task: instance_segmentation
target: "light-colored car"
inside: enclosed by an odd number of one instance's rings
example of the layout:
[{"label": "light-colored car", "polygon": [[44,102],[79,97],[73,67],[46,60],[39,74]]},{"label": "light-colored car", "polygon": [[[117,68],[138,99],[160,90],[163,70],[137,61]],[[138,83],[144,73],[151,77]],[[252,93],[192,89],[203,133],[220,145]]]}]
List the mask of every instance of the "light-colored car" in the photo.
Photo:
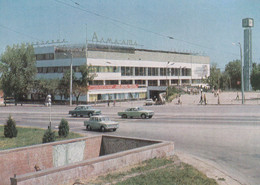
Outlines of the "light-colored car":
[{"label": "light-colored car", "polygon": [[69,111],[69,114],[72,114],[70,115],[76,117],[78,116],[82,116],[80,117],[86,116],[90,117],[94,115],[99,115],[101,114],[101,110],[92,108],[90,105],[81,105],[77,106],[74,110]]},{"label": "light-colored car", "polygon": [[107,130],[109,130],[116,131],[119,127],[119,123],[114,121],[111,121],[109,117],[101,115],[97,115],[99,116],[92,116],[89,120],[85,121],[84,122],[84,126],[86,126],[86,129],[89,130],[99,130],[103,132]]},{"label": "light-colored car", "polygon": [[118,112],[118,115],[122,117],[123,118],[141,118],[143,119],[148,118],[152,118],[154,114],[154,111],[150,110],[147,110],[141,107],[135,107],[133,108],[129,108],[127,109],[123,112]]},{"label": "light-colored car", "polygon": [[146,99],[144,103],[144,105],[149,106],[150,105],[154,105],[156,103],[151,99]]}]

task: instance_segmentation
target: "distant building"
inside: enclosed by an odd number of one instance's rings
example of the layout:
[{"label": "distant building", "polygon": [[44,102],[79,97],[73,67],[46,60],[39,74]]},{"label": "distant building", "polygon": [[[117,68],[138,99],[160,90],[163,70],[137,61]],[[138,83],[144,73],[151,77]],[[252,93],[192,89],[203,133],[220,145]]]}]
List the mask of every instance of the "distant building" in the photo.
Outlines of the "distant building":
[{"label": "distant building", "polygon": [[245,29],[244,30],[244,65],[243,69],[244,73],[244,90],[247,91],[251,91],[252,89],[250,78],[252,71],[252,31],[251,27],[255,26],[254,25],[254,20],[251,18],[246,18],[242,20],[242,25]]},{"label": "distant building", "polygon": [[96,101],[117,100],[139,99],[152,98],[157,97],[160,92],[166,92],[167,86],[188,85],[196,86],[201,85],[207,85],[202,83],[202,79],[210,75],[210,59],[206,56],[201,56],[190,53],[185,53],[153,50],[137,49],[131,47],[111,46],[104,45],[88,44],[87,53],[84,45],[69,45],[55,46],[35,47],[36,60],[38,73],[37,78],[62,78],[64,70],[69,70],[71,61],[73,64],[73,70],[79,75],[78,70],[80,65],[87,64],[92,66],[91,72],[96,74],[95,78],[89,85],[87,95],[80,97],[80,101],[85,101],[92,102]]}]

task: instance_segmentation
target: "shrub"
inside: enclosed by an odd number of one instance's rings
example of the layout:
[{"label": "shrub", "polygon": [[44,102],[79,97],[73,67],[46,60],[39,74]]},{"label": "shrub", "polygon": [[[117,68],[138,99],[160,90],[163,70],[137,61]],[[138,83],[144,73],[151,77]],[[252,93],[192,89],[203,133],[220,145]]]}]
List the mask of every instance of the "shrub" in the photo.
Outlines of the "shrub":
[{"label": "shrub", "polygon": [[58,132],[59,136],[67,137],[69,133],[69,125],[67,120],[63,119],[62,119],[59,125],[59,131]]},{"label": "shrub", "polygon": [[17,137],[17,133],[18,133],[16,126],[15,120],[13,120],[13,119],[10,114],[9,117],[7,121],[6,125],[4,125],[4,136],[10,138]]},{"label": "shrub", "polygon": [[56,139],[55,135],[55,131],[52,131],[50,127],[48,127],[48,128],[44,134],[42,141],[43,143],[54,142]]}]

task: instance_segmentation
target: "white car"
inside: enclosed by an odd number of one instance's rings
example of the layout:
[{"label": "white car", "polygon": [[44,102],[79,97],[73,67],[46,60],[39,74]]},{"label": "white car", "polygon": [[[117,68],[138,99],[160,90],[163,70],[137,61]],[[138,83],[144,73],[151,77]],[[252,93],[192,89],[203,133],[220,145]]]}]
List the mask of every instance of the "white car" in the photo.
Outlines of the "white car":
[{"label": "white car", "polygon": [[101,115],[97,115],[99,116],[92,116],[88,121],[84,121],[84,126],[86,126],[86,129],[89,130],[99,130],[103,132],[107,130],[109,130],[116,131],[119,127],[119,123],[114,121],[111,121],[109,117]]},{"label": "white car", "polygon": [[151,99],[146,99],[144,103],[144,105],[149,106],[150,105],[154,105],[156,103]]}]

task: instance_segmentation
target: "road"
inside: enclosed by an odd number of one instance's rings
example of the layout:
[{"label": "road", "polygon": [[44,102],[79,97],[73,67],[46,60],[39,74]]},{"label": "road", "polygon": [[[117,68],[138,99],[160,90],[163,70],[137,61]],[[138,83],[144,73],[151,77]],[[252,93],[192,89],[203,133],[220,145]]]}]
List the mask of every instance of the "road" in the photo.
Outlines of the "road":
[{"label": "road", "polygon": [[[151,119],[122,119],[117,116],[117,112],[125,109],[126,107],[138,105],[138,103],[122,103],[112,107],[101,106],[96,108],[101,109],[103,114],[111,117],[111,119],[116,120],[120,122],[120,128],[115,132],[106,132],[106,134],[135,137],[174,141],[176,151],[184,152],[201,158],[219,167],[244,184],[259,184],[260,178],[260,106],[256,105],[186,105],[184,106],[171,104],[160,106],[149,106],[148,108],[155,111],[155,116]],[[0,124],[4,124],[9,114],[13,116],[18,125],[46,128],[49,124],[49,114],[50,108],[42,106],[18,106],[0,107]],[[70,125],[71,131],[79,132],[88,135],[96,135],[103,133],[92,131],[87,131],[83,125],[83,121],[89,118],[77,118],[71,117],[67,114],[71,107],[65,106],[52,106],[51,111],[52,128],[56,127],[62,118],[68,119]]]}]

